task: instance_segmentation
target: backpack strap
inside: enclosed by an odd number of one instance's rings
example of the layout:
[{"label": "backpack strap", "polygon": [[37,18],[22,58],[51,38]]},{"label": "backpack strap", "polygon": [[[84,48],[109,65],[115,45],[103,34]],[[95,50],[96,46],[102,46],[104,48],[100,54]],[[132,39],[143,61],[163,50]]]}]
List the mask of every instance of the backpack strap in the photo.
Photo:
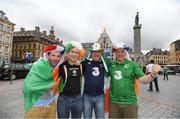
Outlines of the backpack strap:
[{"label": "backpack strap", "polygon": [[65,81],[64,84],[65,85],[67,81],[67,67],[65,65],[63,66],[65,75],[64,80]]},{"label": "backpack strap", "polygon": [[82,64],[80,64],[80,73],[82,77],[83,72],[82,68]]}]

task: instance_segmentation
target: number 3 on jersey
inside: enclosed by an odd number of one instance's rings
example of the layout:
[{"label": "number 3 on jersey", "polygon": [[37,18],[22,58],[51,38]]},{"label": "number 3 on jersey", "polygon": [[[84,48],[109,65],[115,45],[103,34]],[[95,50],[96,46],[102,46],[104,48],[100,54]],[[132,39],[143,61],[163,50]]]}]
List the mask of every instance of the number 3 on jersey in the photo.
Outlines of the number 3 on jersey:
[{"label": "number 3 on jersey", "polygon": [[95,76],[99,76],[100,74],[99,68],[97,67],[93,67],[92,70],[93,70],[92,75]]}]

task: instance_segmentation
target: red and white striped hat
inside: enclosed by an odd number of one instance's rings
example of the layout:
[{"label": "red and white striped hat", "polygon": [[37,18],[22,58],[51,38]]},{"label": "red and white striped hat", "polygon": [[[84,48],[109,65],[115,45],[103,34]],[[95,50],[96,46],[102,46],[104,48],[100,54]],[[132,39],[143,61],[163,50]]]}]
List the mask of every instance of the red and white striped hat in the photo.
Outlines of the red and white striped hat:
[{"label": "red and white striped hat", "polygon": [[50,45],[46,47],[45,46],[43,53],[43,57],[45,61],[46,59],[46,62],[49,58],[49,54],[48,53],[52,52],[56,51],[54,52],[59,52],[59,53],[61,56],[61,58],[57,66],[59,66],[62,62],[63,64],[64,58],[64,51],[65,51],[64,47],[55,45]]}]

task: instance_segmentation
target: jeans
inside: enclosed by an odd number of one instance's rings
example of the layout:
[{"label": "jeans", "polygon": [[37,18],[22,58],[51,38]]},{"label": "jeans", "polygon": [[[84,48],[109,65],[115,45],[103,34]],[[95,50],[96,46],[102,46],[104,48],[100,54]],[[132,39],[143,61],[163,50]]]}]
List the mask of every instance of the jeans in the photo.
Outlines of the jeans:
[{"label": "jeans", "polygon": [[84,94],[83,96],[84,110],[84,118],[92,118],[92,113],[94,108],[95,118],[104,118],[104,94],[103,94],[99,96],[95,96],[95,97],[87,95],[88,94]]},{"label": "jeans", "polygon": [[168,80],[168,74],[164,74],[164,81],[166,76],[167,80]]},{"label": "jeans", "polygon": [[157,91],[159,91],[158,80],[157,76],[156,78],[152,79],[154,80],[150,82],[150,88],[149,86],[150,91],[153,91],[153,82],[154,82],[156,90]]},{"label": "jeans", "polygon": [[81,118],[82,113],[83,109],[83,106],[82,97],[79,93],[79,95],[71,96],[59,95],[57,104],[57,108],[58,118],[69,118],[70,114],[71,111],[71,118]]}]

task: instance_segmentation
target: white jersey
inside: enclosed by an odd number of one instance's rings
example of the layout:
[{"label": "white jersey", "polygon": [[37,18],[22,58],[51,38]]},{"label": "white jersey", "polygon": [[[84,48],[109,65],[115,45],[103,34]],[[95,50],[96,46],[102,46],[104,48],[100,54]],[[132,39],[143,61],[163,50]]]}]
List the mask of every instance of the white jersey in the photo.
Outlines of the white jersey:
[{"label": "white jersey", "polygon": [[146,67],[146,69],[148,73],[152,72],[152,70],[153,64],[148,64]]},{"label": "white jersey", "polygon": [[[151,73],[152,71],[153,64],[148,64],[146,67],[147,73]],[[157,76],[158,75],[154,76],[157,77]]]}]

